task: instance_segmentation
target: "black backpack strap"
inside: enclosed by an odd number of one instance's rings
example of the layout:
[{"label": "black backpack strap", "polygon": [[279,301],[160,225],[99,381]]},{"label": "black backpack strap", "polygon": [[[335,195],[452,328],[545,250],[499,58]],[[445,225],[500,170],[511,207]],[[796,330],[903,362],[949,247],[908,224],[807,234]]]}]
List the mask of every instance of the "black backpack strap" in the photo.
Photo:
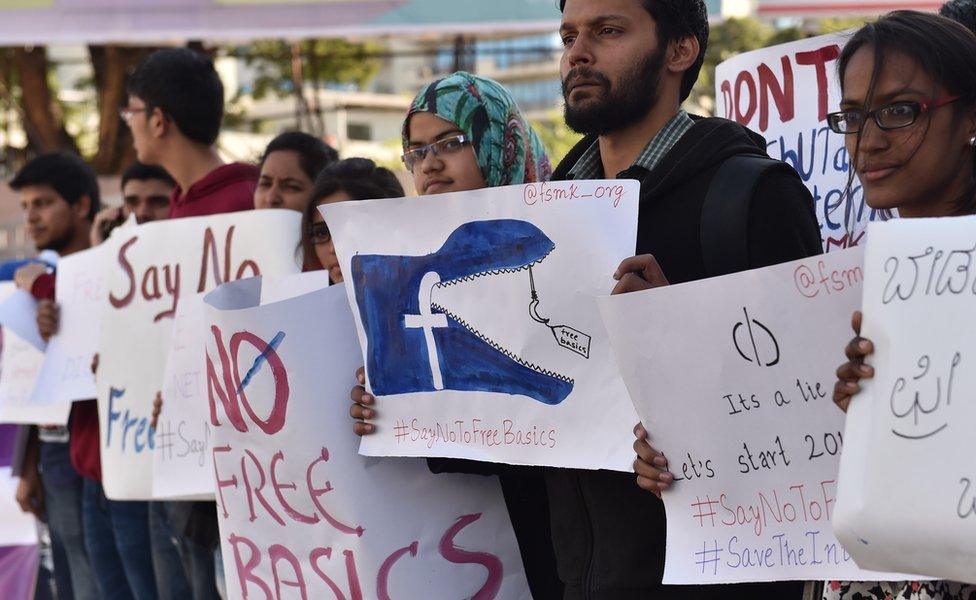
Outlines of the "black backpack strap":
[{"label": "black backpack strap", "polygon": [[736,155],[725,160],[712,179],[703,205],[700,226],[701,247],[706,275],[712,277],[746,270],[749,266],[748,250],[749,246],[748,224],[750,203],[759,182],[763,175],[771,169],[788,165],[770,158],[756,155]]}]

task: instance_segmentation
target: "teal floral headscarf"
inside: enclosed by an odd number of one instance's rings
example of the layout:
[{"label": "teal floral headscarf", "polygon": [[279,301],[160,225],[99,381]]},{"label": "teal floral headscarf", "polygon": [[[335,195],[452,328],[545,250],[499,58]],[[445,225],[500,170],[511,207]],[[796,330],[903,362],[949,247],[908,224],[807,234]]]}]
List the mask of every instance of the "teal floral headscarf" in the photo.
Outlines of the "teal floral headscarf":
[{"label": "teal floral headscarf", "polygon": [[456,73],[428,84],[416,96],[405,119],[402,133],[404,148],[409,142],[408,128],[411,115],[420,112],[429,112],[454,124],[471,139],[483,175],[489,187],[539,182],[548,180],[552,173],[550,161],[536,133],[524,119],[516,102],[508,90],[495,81],[462,72]]}]

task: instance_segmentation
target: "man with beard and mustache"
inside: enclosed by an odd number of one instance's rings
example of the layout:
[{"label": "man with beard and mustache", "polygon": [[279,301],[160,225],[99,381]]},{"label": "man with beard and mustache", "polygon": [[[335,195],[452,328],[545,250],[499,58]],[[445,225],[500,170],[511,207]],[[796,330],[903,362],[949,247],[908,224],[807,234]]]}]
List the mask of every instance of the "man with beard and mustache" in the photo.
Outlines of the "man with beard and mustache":
[{"label": "man with beard and mustache", "polygon": [[[31,431],[17,492],[17,500],[23,510],[47,521],[51,537],[55,581],[61,596],[95,600],[101,596],[87,548],[89,544],[83,525],[83,497],[84,479],[77,459],[81,457],[79,440],[64,427],[44,426]],[[18,193],[26,218],[27,231],[39,251],[49,250],[64,256],[87,249],[92,220],[99,207],[99,191],[94,172],[79,157],[66,153],[40,155],[25,165],[8,185]],[[45,264],[31,263],[18,269],[14,278],[18,287],[29,291],[37,297],[53,297],[54,279]],[[82,414],[82,419],[71,419],[72,433],[86,420]],[[97,441],[94,450],[97,459]]]},{"label": "man with beard and mustache", "polygon": [[[624,261],[613,276],[619,282],[612,293],[623,293],[776,264],[821,253],[821,241],[812,198],[795,170],[767,158],[765,140],[742,126],[723,119],[690,116],[679,107],[689,95],[701,69],[708,38],[707,12],[702,0],[561,0],[563,53],[561,66],[567,125],[586,136],[556,168],[553,180],[619,178],[640,180],[641,186],[636,256]],[[674,481],[664,457],[649,446],[643,428],[637,427],[635,475],[615,472],[547,469],[553,538],[560,576],[566,584],[566,599],[620,600],[653,598],[692,599],[736,597],[755,598],[801,598],[804,584],[796,582],[729,586],[663,586],[666,522],[660,495]],[[716,230],[703,225],[705,200],[717,172],[728,159],[745,156],[763,163],[753,179],[733,172],[727,196],[743,198],[739,227],[724,219]],[[719,237],[728,247],[715,247]]]}]

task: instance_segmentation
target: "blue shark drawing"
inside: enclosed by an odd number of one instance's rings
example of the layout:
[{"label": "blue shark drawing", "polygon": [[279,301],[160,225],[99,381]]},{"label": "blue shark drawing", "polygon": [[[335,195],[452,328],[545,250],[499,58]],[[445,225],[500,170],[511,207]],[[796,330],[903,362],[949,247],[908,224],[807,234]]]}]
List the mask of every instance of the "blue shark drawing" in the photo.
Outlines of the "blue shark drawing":
[{"label": "blue shark drawing", "polygon": [[575,385],[572,379],[531,364],[494,342],[460,318],[431,301],[432,290],[481,277],[526,270],[545,259],[556,246],[539,228],[525,221],[507,219],[470,222],[457,227],[437,252],[421,256],[357,255],[351,261],[352,280],[367,343],[367,370],[374,395],[388,395],[445,390],[493,392],[526,396],[547,405],[557,405],[567,398]]}]

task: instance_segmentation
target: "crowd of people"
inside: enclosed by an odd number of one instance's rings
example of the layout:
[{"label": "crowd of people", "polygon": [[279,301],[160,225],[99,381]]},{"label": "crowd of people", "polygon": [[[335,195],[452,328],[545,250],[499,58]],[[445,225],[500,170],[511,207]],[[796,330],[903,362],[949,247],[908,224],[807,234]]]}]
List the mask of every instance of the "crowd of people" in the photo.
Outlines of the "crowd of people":
[{"label": "crowd of people", "polygon": [[[417,93],[403,122],[403,161],[419,196],[549,180],[622,178],[641,182],[636,254],[619,264],[612,293],[619,294],[772,265],[821,253],[822,243],[811,194],[793,169],[768,158],[765,139],[733,121],[690,115],[681,108],[698,79],[708,42],[708,17],[703,0],[561,0],[562,78],[566,124],[586,136],[555,166],[508,90],[492,80],[461,72],[431,82]],[[104,242],[113,228],[132,218],[138,223],[256,209],[281,208],[302,212],[300,253],[306,271],[326,270],[332,283],[344,280],[328,226],[317,208],[322,204],[404,196],[394,173],[365,158],[343,158],[321,140],[300,132],[286,132],[271,141],[258,164],[224,163],[215,147],[223,115],[224,89],[210,59],[189,49],[163,49],[151,55],[132,74],[121,116],[131,131],[138,160],[121,177],[122,207],[102,208],[94,171],[77,156],[62,153],[37,156],[8,183],[20,196],[29,234],[38,248],[66,256]],[[951,582],[784,582],[711,586],[663,586],[666,522],[662,498],[675,482],[665,455],[652,445],[648,431],[636,425],[634,473],[502,465],[450,459],[427,459],[430,470],[498,476],[535,599],[762,598],[886,599],[976,598],[975,587]],[[845,137],[852,166],[871,208],[896,209],[901,219],[976,214],[976,2],[952,0],[939,15],[899,10],[863,26],[851,37],[838,61],[843,100],[828,117],[829,128]],[[48,525],[53,555],[53,582],[39,581],[38,597],[141,600],[226,598],[214,502],[110,500],[101,487],[97,402],[74,402],[68,427],[22,427],[17,502]],[[748,217],[741,233],[747,248],[717,265],[706,254],[701,211],[716,172],[733,156],[765,163],[755,179],[735,182],[750,188]],[[38,330],[45,339],[58,331],[58,311],[52,266],[36,259],[17,268],[14,283],[38,298]],[[844,410],[873,371],[865,362],[875,348],[871,341],[855,336],[837,373],[834,401]],[[371,435],[382,404],[367,392],[360,369],[349,412],[356,435]],[[154,418],[167,409],[157,396]]]}]

